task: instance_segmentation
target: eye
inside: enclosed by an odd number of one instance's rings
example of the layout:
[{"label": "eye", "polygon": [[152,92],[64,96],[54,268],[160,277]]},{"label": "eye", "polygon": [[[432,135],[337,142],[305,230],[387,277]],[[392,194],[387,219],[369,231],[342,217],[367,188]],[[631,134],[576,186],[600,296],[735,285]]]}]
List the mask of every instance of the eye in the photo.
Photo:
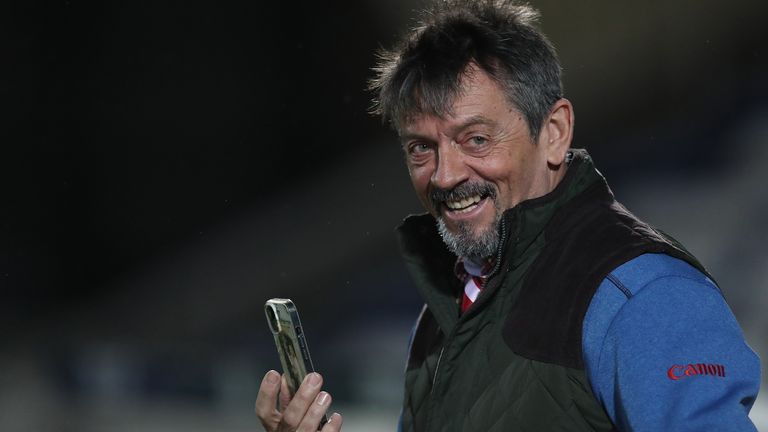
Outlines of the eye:
[{"label": "eye", "polygon": [[419,165],[426,163],[433,158],[435,151],[435,147],[430,141],[415,141],[407,143],[405,147],[406,157],[410,164]]},{"label": "eye", "polygon": [[418,155],[430,152],[432,147],[427,143],[422,141],[418,141],[409,144],[407,148],[408,148],[408,153],[412,155]]},{"label": "eye", "polygon": [[472,136],[470,139],[470,143],[477,146],[481,146],[487,144],[488,140],[488,139],[482,136]]}]

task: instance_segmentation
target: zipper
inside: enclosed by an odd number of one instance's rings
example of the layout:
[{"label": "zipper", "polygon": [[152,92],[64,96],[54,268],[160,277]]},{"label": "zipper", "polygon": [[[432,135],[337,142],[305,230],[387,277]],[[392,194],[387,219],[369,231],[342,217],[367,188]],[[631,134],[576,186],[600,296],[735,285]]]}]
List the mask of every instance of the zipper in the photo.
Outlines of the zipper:
[{"label": "zipper", "polygon": [[[432,387],[430,391],[430,396],[428,400],[428,410],[425,430],[429,431],[434,413],[434,401],[433,397],[435,390],[437,382],[438,373],[443,355],[447,344],[446,342],[441,348],[435,368],[435,370],[432,381]],[[454,332],[453,330],[446,341],[447,343],[452,338]]]},{"label": "zipper", "polygon": [[500,270],[502,262],[502,256],[505,245],[507,242],[508,230],[506,218],[501,218],[500,225],[500,232],[499,241],[497,247],[494,266],[490,273],[488,274],[487,279],[489,279],[493,276]]},{"label": "zipper", "polygon": [[[427,431],[431,423],[433,413],[432,408],[433,401],[431,397],[434,394],[437,382],[438,375],[442,359],[446,346],[450,344],[456,331],[461,324],[461,316],[459,321],[447,336],[439,354],[432,380],[432,387],[430,391],[429,411],[426,426]],[[501,218],[499,231],[500,235],[496,253],[496,260],[494,267],[488,275],[488,281],[493,276],[498,273],[502,265],[501,260],[502,255],[506,242],[507,244],[508,228],[506,218]]]},{"label": "zipper", "polygon": [[[488,275],[488,279],[495,275],[499,270],[501,266],[501,258],[504,247],[507,241],[508,230],[506,218],[502,218],[500,222],[500,233],[499,242],[497,246],[496,257],[494,267]],[[434,393],[435,387],[437,380],[438,373],[445,347],[451,341],[455,328],[448,336],[446,343],[441,349],[436,365],[432,380],[432,386],[430,394]],[[459,324],[458,322],[456,328]]]},{"label": "zipper", "polygon": [[435,386],[442,357],[445,349],[445,344],[441,349],[436,365],[434,375],[433,373],[432,386],[430,393],[430,394],[434,394]]}]

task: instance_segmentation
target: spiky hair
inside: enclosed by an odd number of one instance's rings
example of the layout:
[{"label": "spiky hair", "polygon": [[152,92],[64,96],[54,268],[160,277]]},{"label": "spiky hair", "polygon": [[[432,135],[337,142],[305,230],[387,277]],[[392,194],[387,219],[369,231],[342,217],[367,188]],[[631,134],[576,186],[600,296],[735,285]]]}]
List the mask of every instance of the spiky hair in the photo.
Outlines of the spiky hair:
[{"label": "spiky hair", "polygon": [[427,114],[442,116],[450,114],[453,101],[461,90],[461,81],[472,63],[487,73],[503,88],[510,103],[524,115],[532,136],[536,138],[553,103],[562,97],[561,68],[554,48],[536,26],[539,12],[527,4],[520,4],[510,0],[438,0],[428,9],[422,12],[417,26],[408,33],[394,49],[379,51],[379,63],[374,69],[375,75],[370,82],[370,88],[375,94],[371,111],[399,131],[403,122],[416,115]]}]

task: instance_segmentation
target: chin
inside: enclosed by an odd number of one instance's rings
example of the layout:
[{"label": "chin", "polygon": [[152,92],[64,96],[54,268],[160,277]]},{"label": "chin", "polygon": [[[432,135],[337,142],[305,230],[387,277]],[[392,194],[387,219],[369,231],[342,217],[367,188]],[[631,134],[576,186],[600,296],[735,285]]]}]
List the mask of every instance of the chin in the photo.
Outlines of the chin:
[{"label": "chin", "polygon": [[442,218],[437,219],[438,230],[447,248],[457,256],[478,260],[487,258],[495,254],[498,244],[498,230],[492,226],[488,226],[482,229],[469,223],[460,223],[456,226],[449,229]]}]

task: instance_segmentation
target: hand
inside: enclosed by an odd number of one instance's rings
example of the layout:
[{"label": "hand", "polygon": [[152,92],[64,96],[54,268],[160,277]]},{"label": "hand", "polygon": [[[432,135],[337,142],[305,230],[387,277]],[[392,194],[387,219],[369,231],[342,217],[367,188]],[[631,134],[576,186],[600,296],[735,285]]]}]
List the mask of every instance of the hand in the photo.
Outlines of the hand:
[{"label": "hand", "polygon": [[319,430],[323,432],[339,432],[342,424],[342,416],[335,412],[320,430],[320,422],[331,402],[331,395],[321,390],[323,378],[317,373],[308,374],[292,399],[290,398],[286,382],[277,371],[271,370],[265,376],[261,384],[255,405],[255,411],[266,432],[315,432]]}]

